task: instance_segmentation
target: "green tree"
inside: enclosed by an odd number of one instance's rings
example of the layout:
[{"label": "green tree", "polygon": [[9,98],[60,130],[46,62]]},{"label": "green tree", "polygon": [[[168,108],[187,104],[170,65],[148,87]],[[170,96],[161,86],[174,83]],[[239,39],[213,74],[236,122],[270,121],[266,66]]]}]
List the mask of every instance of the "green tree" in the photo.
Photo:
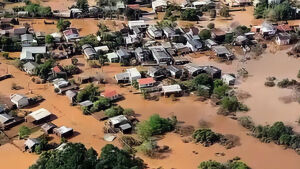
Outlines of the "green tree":
[{"label": "green tree", "polygon": [[54,38],[53,36],[49,34],[50,35],[46,35],[45,40],[46,43],[49,44],[53,44],[55,39]]},{"label": "green tree", "polygon": [[105,109],[105,114],[109,117],[114,117],[115,116],[122,115],[124,110],[121,106],[114,106],[110,108],[106,110]]},{"label": "green tree", "polygon": [[213,80],[209,75],[205,74],[200,74],[196,76],[192,81],[190,88],[193,90],[195,90],[199,88],[199,86],[204,85],[202,86],[206,86],[211,89],[213,88]]},{"label": "green tree", "polygon": [[88,35],[80,39],[79,44],[81,46],[86,45],[84,44],[88,44],[94,47],[98,46],[99,42],[100,41],[98,41],[96,36],[92,34],[91,34],[89,35]]},{"label": "green tree", "polygon": [[209,23],[207,26],[207,28],[211,29],[215,28],[215,24],[213,23]]},{"label": "green tree", "polygon": [[89,84],[89,85],[84,88],[84,89],[79,92],[76,98],[76,99],[79,103],[87,100],[94,101],[96,100],[96,96],[100,95],[99,94],[98,87],[94,86],[93,84]]},{"label": "green tree", "polygon": [[204,29],[200,31],[199,35],[202,40],[210,39],[211,37],[211,31],[207,29]]},{"label": "green tree", "polygon": [[227,167],[222,164],[218,162],[209,160],[210,161],[207,161],[201,162],[199,166],[197,167],[200,169],[227,169],[225,168]]},{"label": "green tree", "polygon": [[126,108],[125,110],[124,108],[123,114],[128,116],[132,116],[136,114],[135,113],[134,110],[130,108]]},{"label": "green tree", "polygon": [[229,12],[229,8],[227,6],[223,6],[220,10],[220,16],[227,17],[231,16],[230,15]]},{"label": "green tree", "polygon": [[76,5],[77,7],[83,11],[86,11],[84,12],[88,11],[89,5],[88,6],[88,1],[86,0],[77,0]]},{"label": "green tree", "polygon": [[220,135],[216,133],[215,133],[210,129],[199,129],[195,131],[192,136],[195,141],[198,142],[205,144],[213,144],[220,141]]},{"label": "green tree", "polygon": [[100,97],[98,98],[100,99],[95,102],[94,103],[92,108],[91,109],[92,112],[94,112],[107,109],[108,108],[111,106],[111,102],[110,99],[104,98],[105,97]]},{"label": "green tree", "polygon": [[214,94],[220,99],[226,96],[227,91],[230,89],[229,86],[224,84],[225,85],[215,87],[213,91],[213,95]]},{"label": "green tree", "polygon": [[63,31],[66,30],[69,26],[70,28],[71,22],[67,20],[59,19],[57,23],[57,28],[59,31]]},{"label": "green tree", "polygon": [[204,15],[203,14],[202,11],[201,11],[198,9],[187,9],[182,12],[181,13],[181,18],[182,20],[193,21],[198,21],[200,16]]},{"label": "green tree", "polygon": [[224,110],[231,112],[235,112],[239,110],[240,103],[238,101],[236,97],[223,97],[223,99],[221,101],[221,108]]},{"label": "green tree", "polygon": [[47,60],[46,62],[40,65],[39,66],[37,69],[37,73],[41,78],[46,80],[49,76],[49,72],[50,73],[52,68],[54,65],[55,61],[53,60]]},{"label": "green tree", "polygon": [[22,139],[27,137],[27,135],[28,137],[31,132],[29,128],[25,126],[21,126],[19,129],[19,138]]}]

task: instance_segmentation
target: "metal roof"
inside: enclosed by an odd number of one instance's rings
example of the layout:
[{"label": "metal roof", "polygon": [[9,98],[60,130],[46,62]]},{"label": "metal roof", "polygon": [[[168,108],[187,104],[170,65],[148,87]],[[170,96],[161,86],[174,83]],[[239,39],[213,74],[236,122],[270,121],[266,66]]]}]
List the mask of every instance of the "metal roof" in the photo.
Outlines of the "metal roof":
[{"label": "metal roof", "polygon": [[181,85],[176,84],[175,85],[163,86],[162,87],[162,91],[166,93],[179,92],[183,91],[182,90],[180,86]]},{"label": "metal roof", "polygon": [[28,116],[30,116],[34,119],[37,120],[37,121],[47,117],[51,115],[51,113],[47,110],[43,108],[40,109],[35,111],[29,114]]},{"label": "metal roof", "polygon": [[10,120],[15,119],[13,117],[5,113],[4,114],[0,114],[0,123],[4,124],[5,123]]},{"label": "metal roof", "polygon": [[128,121],[126,117],[124,115],[121,115],[117,116],[109,118],[109,122],[110,121],[112,125],[121,124],[119,123],[127,122]]}]

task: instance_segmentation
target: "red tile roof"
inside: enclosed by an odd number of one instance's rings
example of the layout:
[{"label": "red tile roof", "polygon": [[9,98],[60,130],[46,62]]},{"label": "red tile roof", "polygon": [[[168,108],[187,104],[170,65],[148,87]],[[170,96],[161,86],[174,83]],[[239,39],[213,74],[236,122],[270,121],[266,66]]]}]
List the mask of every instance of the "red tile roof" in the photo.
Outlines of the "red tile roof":
[{"label": "red tile roof", "polygon": [[79,34],[77,29],[75,28],[70,28],[62,32],[66,35],[67,36],[74,34]]},{"label": "red tile roof", "polygon": [[284,32],[288,31],[292,31],[292,29],[289,25],[285,24],[281,24],[283,25],[278,25],[277,28],[278,30]]},{"label": "red tile roof", "polygon": [[138,4],[130,4],[132,5],[127,5],[128,8],[135,9],[140,9],[140,5]]},{"label": "red tile roof", "polygon": [[103,95],[101,96],[108,98],[110,98],[114,96],[118,95],[116,91],[114,90],[106,90],[100,94]]},{"label": "red tile roof", "polygon": [[55,66],[54,68],[53,66],[53,71],[57,73],[61,72],[62,71],[60,67],[59,66]]},{"label": "red tile roof", "polygon": [[146,78],[140,79],[138,81],[139,85],[144,85],[153,83],[157,82],[151,77],[150,78]]}]

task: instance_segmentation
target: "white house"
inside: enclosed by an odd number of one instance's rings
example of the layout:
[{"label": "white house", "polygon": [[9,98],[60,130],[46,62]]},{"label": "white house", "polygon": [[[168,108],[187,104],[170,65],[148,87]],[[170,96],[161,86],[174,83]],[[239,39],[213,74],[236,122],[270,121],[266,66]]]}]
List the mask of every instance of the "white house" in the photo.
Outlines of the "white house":
[{"label": "white house", "polygon": [[286,33],[280,33],[276,35],[276,37],[275,41],[277,45],[288,45],[290,42],[291,37],[290,34]]},{"label": "white house", "polygon": [[127,69],[127,73],[129,74],[129,81],[132,82],[141,78],[141,75],[139,71],[135,68],[129,68],[131,69]]},{"label": "white house", "polygon": [[233,76],[229,74],[224,74],[221,78],[223,82],[227,84],[228,85],[234,85],[235,83],[236,78]]},{"label": "white house", "polygon": [[11,102],[15,104],[18,108],[21,108],[27,106],[29,104],[29,100],[26,96],[19,94],[14,94],[10,96]]},{"label": "white house", "polygon": [[37,69],[39,65],[35,62],[27,62],[27,63],[23,65],[23,69],[26,73],[30,75],[34,75],[36,73],[36,69]]}]

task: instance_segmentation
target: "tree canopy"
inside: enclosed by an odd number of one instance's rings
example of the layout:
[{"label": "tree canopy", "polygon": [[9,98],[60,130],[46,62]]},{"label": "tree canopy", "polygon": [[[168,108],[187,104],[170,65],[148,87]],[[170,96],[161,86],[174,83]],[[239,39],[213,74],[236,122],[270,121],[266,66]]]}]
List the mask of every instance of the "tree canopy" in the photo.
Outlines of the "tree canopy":
[{"label": "tree canopy", "polygon": [[43,152],[40,156],[36,163],[29,167],[29,169],[41,169],[45,168],[50,169],[122,169],[140,169],[144,168],[144,164],[142,160],[134,157],[129,153],[114,146],[109,144],[103,147],[99,158],[97,158],[98,154],[93,148],[86,149],[84,145],[80,143],[68,143],[62,150],[54,150]]}]

